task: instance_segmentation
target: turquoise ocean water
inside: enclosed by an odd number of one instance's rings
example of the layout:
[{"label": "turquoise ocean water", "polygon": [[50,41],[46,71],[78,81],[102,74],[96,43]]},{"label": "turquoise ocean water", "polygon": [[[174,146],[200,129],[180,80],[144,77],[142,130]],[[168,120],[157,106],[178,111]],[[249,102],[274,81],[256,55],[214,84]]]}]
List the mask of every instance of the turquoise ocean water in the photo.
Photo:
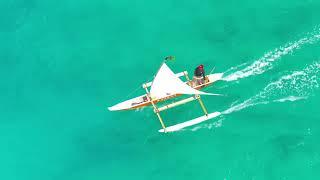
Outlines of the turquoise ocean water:
[{"label": "turquoise ocean water", "polygon": [[[79,180],[134,179],[221,179],[244,179],[267,180],[320,179],[320,112],[320,2],[315,0],[300,1],[296,0],[288,1],[220,1],[210,0],[164,1],[95,0],[91,1],[75,0],[54,1],[24,0],[0,1],[0,180]],[[205,91],[224,94],[224,97],[204,97],[203,100],[210,112],[219,111],[224,115],[176,133],[166,134],[157,134],[160,124],[149,107],[139,111],[109,112],[107,107],[129,98],[142,94],[143,90],[134,91],[139,85],[153,77],[163,58],[168,55],[176,55],[176,60],[167,64],[176,72],[187,70],[191,73],[198,64],[204,64],[208,72],[215,66],[215,72],[225,72],[224,79]],[[166,123],[170,125],[200,116],[202,111],[197,103],[191,103],[162,113]]]}]

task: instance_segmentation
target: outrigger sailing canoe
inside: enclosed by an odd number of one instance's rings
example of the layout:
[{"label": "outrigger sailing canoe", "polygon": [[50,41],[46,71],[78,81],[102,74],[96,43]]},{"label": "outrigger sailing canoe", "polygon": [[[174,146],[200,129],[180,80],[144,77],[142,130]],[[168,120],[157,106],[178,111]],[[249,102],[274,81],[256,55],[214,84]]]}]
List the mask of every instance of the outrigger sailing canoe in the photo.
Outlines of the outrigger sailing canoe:
[{"label": "outrigger sailing canoe", "polygon": [[[162,127],[158,132],[168,132],[177,131],[185,127],[200,123],[204,121],[220,115],[220,113],[216,112],[209,114],[208,113],[201,99],[200,95],[221,95],[217,94],[207,93],[199,90],[208,86],[222,78],[223,73],[210,74],[206,76],[204,81],[202,84],[196,85],[189,79],[188,72],[184,71],[180,73],[175,74],[167,65],[164,60],[161,66],[152,82],[143,83],[142,87],[146,90],[146,94],[120,103],[108,108],[111,111],[128,110],[141,108],[147,106],[152,105],[154,111],[158,117]],[[160,115],[160,112],[192,101],[194,100],[198,100],[205,114],[205,115],[200,117],[183,123],[168,127],[166,127]],[[157,107],[156,104],[158,103],[184,94],[192,96],[167,105],[161,107]],[[185,76],[187,82],[184,82],[178,77]]]}]

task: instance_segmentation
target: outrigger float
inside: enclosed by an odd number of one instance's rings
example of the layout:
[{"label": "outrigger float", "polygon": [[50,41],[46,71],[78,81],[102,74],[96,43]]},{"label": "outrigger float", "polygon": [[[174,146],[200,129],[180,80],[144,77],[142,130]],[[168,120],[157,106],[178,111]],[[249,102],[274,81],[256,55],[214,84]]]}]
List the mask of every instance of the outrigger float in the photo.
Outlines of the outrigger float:
[{"label": "outrigger float", "polygon": [[[161,66],[152,82],[147,82],[142,85],[146,92],[144,95],[134,98],[128,100],[117,104],[113,106],[108,108],[111,111],[127,110],[138,109],[147,106],[153,106],[154,112],[158,118],[162,127],[158,132],[171,132],[180,130],[186,127],[194,125],[215,117],[221,114],[218,112],[211,113],[209,114],[202,100],[200,95],[209,95],[220,96],[220,94],[216,94],[204,92],[199,90],[208,86],[221,79],[224,73],[218,73],[206,75],[202,83],[198,83],[194,80],[190,80],[187,70],[176,74],[167,66],[166,61],[164,61]],[[167,128],[160,114],[161,112],[174,107],[188,103],[195,100],[198,101],[205,115],[189,121],[171,126]],[[181,95],[192,95],[192,96],[178,101],[176,102],[159,107],[156,107],[157,103],[162,102],[179,96]],[[183,76],[186,78],[187,82],[184,82],[179,78]]]}]

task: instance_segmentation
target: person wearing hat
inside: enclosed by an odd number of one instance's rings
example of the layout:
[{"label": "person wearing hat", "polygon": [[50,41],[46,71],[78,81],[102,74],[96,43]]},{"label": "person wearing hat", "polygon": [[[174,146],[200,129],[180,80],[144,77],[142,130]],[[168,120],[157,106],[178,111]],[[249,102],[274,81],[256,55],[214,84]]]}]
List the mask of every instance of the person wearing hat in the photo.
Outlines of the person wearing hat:
[{"label": "person wearing hat", "polygon": [[205,74],[204,67],[202,64],[200,65],[194,70],[193,85],[193,86],[197,86],[203,84],[205,81]]}]

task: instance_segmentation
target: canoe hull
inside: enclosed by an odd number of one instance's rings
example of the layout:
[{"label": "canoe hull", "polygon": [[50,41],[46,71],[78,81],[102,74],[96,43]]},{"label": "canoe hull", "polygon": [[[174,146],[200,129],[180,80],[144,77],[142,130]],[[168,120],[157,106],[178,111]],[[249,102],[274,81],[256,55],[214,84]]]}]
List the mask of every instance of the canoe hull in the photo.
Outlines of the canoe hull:
[{"label": "canoe hull", "polygon": [[[147,98],[145,93],[144,95],[133,98],[123,102],[117,104],[113,106],[108,108],[111,112],[112,111],[129,110],[142,108],[143,107],[151,105],[151,103]],[[196,87],[194,88],[199,90],[210,85],[215,82],[222,79],[223,73],[214,73],[216,74],[211,74],[206,76],[208,80],[206,83]],[[152,100],[155,104],[163,101],[170,99],[180,96],[180,94],[174,94],[176,95],[171,95],[164,98]]]}]

